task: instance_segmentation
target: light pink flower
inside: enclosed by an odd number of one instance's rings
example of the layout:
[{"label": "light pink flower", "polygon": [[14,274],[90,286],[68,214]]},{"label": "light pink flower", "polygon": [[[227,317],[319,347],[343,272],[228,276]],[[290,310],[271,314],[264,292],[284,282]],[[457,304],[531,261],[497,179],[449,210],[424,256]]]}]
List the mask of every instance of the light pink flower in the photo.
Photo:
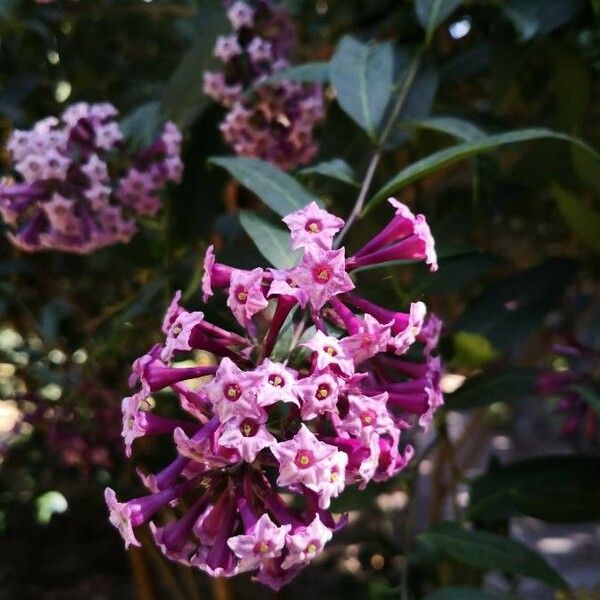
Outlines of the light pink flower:
[{"label": "light pink flower", "polygon": [[257,402],[259,406],[269,406],[279,401],[299,405],[296,388],[297,373],[280,363],[273,362],[266,358],[254,372],[263,374],[262,384],[257,391]]},{"label": "light pink flower", "polygon": [[324,547],[332,537],[332,531],[322,523],[318,514],[317,514],[309,525],[303,528],[296,529],[293,534],[289,533],[286,538],[286,544],[288,553],[282,564],[282,569],[288,569],[296,565],[306,565],[323,551]]},{"label": "light pink flower", "polygon": [[252,462],[260,451],[265,448],[273,446],[277,441],[275,437],[269,432],[266,426],[266,415],[258,413],[257,416],[235,417],[226,422],[222,432],[218,440],[219,445],[237,450],[242,459],[247,462]]},{"label": "light pink flower", "polygon": [[323,482],[320,473],[323,466],[323,461],[337,452],[337,448],[319,441],[306,425],[302,424],[299,431],[291,440],[279,443],[271,447],[271,451],[279,462],[280,468],[277,484],[281,486],[288,486],[296,484],[302,484],[318,493]]},{"label": "light pink flower", "polygon": [[215,264],[215,257],[213,245],[209,245],[204,256],[203,267],[203,272],[201,286],[203,294],[203,300],[205,304],[208,300],[214,293],[212,289],[212,271]]},{"label": "light pink flower", "polygon": [[337,411],[337,405],[339,390],[344,380],[329,373],[325,372],[320,374],[306,377],[298,381],[296,386],[299,394],[302,399],[302,406],[301,410],[302,418],[306,420],[312,419],[319,415]]},{"label": "light pink flower", "polygon": [[392,344],[396,354],[400,355],[405,353],[415,341],[422,329],[427,310],[426,305],[422,302],[411,303],[408,321],[406,328],[395,336],[392,340]]},{"label": "light pink flower", "polygon": [[161,358],[164,362],[170,360],[176,351],[184,351],[191,350],[190,337],[195,328],[204,320],[204,314],[200,311],[188,312],[184,310],[180,312],[171,325],[167,333],[164,347],[161,353]]},{"label": "light pink flower", "polygon": [[308,301],[308,295],[305,289],[299,286],[297,276],[300,271],[298,267],[291,268],[293,269],[282,270],[270,269],[273,279],[270,285],[268,293],[268,297],[283,295],[295,298],[301,306],[305,306]]},{"label": "light pink flower", "polygon": [[282,221],[287,225],[291,232],[291,245],[292,249],[315,245],[327,250],[331,249],[334,236],[344,226],[344,221],[322,209],[315,202],[311,202],[307,206],[292,213],[283,218]]},{"label": "light pink flower", "polygon": [[222,60],[223,62],[227,62],[236,56],[242,53],[242,49],[235,34],[224,36],[222,35],[217,38],[214,50],[214,55]]},{"label": "light pink flower", "polygon": [[301,345],[311,348],[316,355],[316,367],[320,372],[328,368],[333,367],[339,369],[344,375],[351,376],[354,372],[354,364],[352,360],[346,353],[340,342],[336,338],[326,335],[319,330],[315,334],[311,339]]},{"label": "light pink flower", "polygon": [[319,507],[324,510],[329,509],[331,498],[336,498],[345,489],[346,479],[346,470],[348,462],[348,456],[345,452],[337,451],[323,461],[320,471],[319,500]]},{"label": "light pink flower", "polygon": [[254,23],[254,12],[251,7],[241,0],[237,0],[227,11],[227,15],[234,29],[238,30],[244,27],[252,27]]},{"label": "light pink flower", "polygon": [[263,310],[268,306],[268,302],[263,292],[261,283],[265,272],[260,268],[256,268],[251,271],[234,270],[231,276],[227,304],[238,321],[243,326],[247,326],[254,315]]},{"label": "light pink flower", "polygon": [[349,434],[356,436],[360,436],[364,430],[376,431],[378,433],[386,433],[394,429],[395,426],[386,406],[388,395],[386,392],[375,396],[368,396],[356,394],[349,394],[348,399],[349,409],[347,414],[340,422],[340,427]]},{"label": "light pink flower", "polygon": [[251,570],[257,568],[266,560],[280,557],[285,546],[286,536],[291,529],[291,525],[277,526],[265,512],[259,519],[250,533],[229,538],[227,544],[240,559],[239,568],[240,572]]},{"label": "light pink flower", "polygon": [[305,253],[296,275],[297,284],[305,291],[311,305],[315,310],[319,310],[334,296],[351,290],[355,287],[345,268],[345,252],[344,248],[337,250],[326,250],[316,247],[310,246],[305,249]]},{"label": "light pink flower", "polygon": [[229,358],[225,357],[221,362],[213,379],[203,387],[212,402],[214,411],[223,423],[232,417],[252,415],[256,413],[256,390],[264,375],[251,371],[245,372],[238,368]]},{"label": "light pink flower", "polygon": [[369,314],[365,314],[358,333],[345,337],[340,340],[340,344],[346,354],[352,358],[356,365],[379,353],[384,352],[391,340],[391,332],[392,322],[386,324],[382,324]]}]

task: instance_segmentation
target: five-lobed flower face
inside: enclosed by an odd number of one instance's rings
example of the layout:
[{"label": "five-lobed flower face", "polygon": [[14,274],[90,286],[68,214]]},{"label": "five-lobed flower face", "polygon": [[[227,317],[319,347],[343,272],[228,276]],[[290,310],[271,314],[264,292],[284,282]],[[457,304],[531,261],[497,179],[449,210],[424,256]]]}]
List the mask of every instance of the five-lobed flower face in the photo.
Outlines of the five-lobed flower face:
[{"label": "five-lobed flower face", "polygon": [[[385,236],[377,236],[348,260],[343,249],[332,249],[335,234],[344,223],[313,203],[283,219],[291,231],[291,245],[304,250],[298,265],[282,270],[239,270],[217,262],[212,247],[207,250],[202,288],[205,300],[223,290],[233,317],[244,332],[240,335],[207,322],[202,312],[184,310],[177,292],[162,321],[165,341],[134,362],[130,383],[140,389],[123,401],[123,431],[127,452],[148,435],[171,435],[178,457],[160,473],[141,475],[152,494],[120,504],[111,489],[106,493],[113,524],[121,531],[127,543],[135,543],[134,528],[153,519],[157,510],[184,495],[197,499],[178,521],[161,527],[151,522],[154,539],[168,558],[196,566],[213,575],[229,576],[253,570],[260,581],[277,589],[293,578],[299,570],[319,555],[338,525],[330,512],[331,503],[349,486],[389,479],[405,467],[413,452],[400,436],[412,421],[427,427],[442,399],[439,387],[441,363],[434,354],[441,325],[427,316],[424,303],[413,303],[407,313],[382,308],[354,294],[355,284],[351,276],[360,257],[377,255],[377,248],[409,239],[406,251],[414,259],[414,232],[419,220],[399,205]],[[149,394],[175,394],[187,419],[177,419],[156,414]],[[288,319],[296,334],[290,348],[278,359],[271,355]],[[201,366],[194,362],[198,350],[214,355],[217,365]],[[303,509],[298,510],[285,501],[279,491],[302,497]],[[314,330],[308,329],[306,319],[312,319]],[[295,306],[304,317],[292,312]]]}]

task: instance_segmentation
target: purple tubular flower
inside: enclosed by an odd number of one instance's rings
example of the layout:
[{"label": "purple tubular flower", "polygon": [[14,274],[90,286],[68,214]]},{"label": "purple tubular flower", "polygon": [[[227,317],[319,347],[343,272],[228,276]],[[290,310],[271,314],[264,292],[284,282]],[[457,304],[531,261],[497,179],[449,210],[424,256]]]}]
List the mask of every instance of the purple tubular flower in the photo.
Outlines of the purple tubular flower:
[{"label": "purple tubular flower", "polygon": [[[223,290],[240,334],[209,323],[200,311],[190,312],[180,305],[181,293],[177,291],[161,323],[165,339],[134,362],[129,384],[136,390],[123,401],[123,431],[127,454],[142,435],[164,436],[178,456],[157,474],[139,475],[152,495],[121,504],[109,489],[106,496],[112,519],[128,544],[136,543],[134,528],[148,521],[156,543],[166,557],[198,568],[213,576],[232,576],[249,570],[261,582],[278,590],[323,551],[331,536],[348,521],[335,518],[330,509],[334,500],[351,484],[363,489],[372,481],[386,481],[406,467],[414,452],[403,436],[415,423],[426,429],[443,400],[440,388],[442,366],[436,352],[442,322],[427,314],[423,302],[412,303],[407,313],[384,309],[353,293],[344,249],[331,250],[332,239],[342,222],[313,204],[286,217],[293,244],[305,250],[300,264],[284,270],[239,270],[216,262],[212,247],[207,250],[202,288],[207,300],[216,288]],[[397,235],[409,239],[420,220],[400,209],[394,223],[376,242],[396,244]],[[155,415],[150,394],[161,393],[161,402],[178,401],[188,420]],[[243,2],[230,3],[230,17],[243,32],[260,20],[258,13],[246,13]],[[156,521],[182,495],[188,508],[177,520]],[[254,57],[279,52],[276,44],[251,46]],[[200,350],[211,353],[210,364],[198,364]],[[235,46],[224,41],[220,52],[233,52]],[[362,259],[378,252],[372,244]],[[301,511],[288,496],[300,497]],[[272,299],[272,310],[267,310],[267,298]]]},{"label": "purple tubular flower", "polygon": [[402,260],[424,260],[430,267],[430,271],[436,271],[438,267],[434,240],[424,215],[414,216],[410,210],[404,205],[391,198],[390,203],[397,208],[396,215],[388,225],[353,256],[348,259],[346,265],[349,270],[391,261]]},{"label": "purple tubular flower", "polygon": [[[180,158],[181,135],[174,124],[166,123],[158,141],[134,154],[126,153],[122,134],[116,120],[118,113],[112,105],[79,103],[66,108],[60,119],[48,118],[38,122],[28,131],[14,130],[7,144],[17,180],[7,179],[0,183],[0,214],[9,228],[8,237],[14,245],[26,251],[55,250],[84,254],[112,244],[128,241],[137,230],[137,219],[141,216],[155,216],[161,205],[159,194],[168,181],[180,181],[183,167]],[[130,165],[124,173],[121,167],[123,163]]]},{"label": "purple tubular flower", "polygon": [[[232,34],[217,38],[214,53],[224,64],[223,72],[204,72],[203,77],[203,88],[208,97],[230,109],[219,128],[225,140],[241,156],[255,157],[272,163],[283,169],[290,169],[310,161],[318,151],[312,130],[324,118],[325,104],[322,87],[318,84],[283,81],[275,83],[262,83],[265,79],[288,66],[294,45],[294,31],[289,15],[269,1],[261,0],[244,2],[240,0],[234,3],[225,2],[228,17],[234,30]],[[245,89],[252,89],[252,94],[244,94]]]}]

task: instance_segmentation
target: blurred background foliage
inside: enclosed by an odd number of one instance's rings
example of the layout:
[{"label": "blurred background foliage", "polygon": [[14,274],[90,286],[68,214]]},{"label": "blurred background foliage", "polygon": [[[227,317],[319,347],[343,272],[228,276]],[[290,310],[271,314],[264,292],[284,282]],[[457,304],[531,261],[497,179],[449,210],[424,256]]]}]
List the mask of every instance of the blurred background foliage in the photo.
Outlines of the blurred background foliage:
[{"label": "blurred background foliage", "polygon": [[[135,145],[147,140],[165,118],[173,119],[184,129],[185,180],[165,194],[165,209],[129,243],[84,257],[53,253],[26,255],[0,241],[0,598],[101,598],[258,598],[272,595],[245,581],[215,582],[166,563],[148,545],[126,557],[107,522],[99,490],[110,481],[134,489],[136,476],[124,462],[119,443],[119,407],[130,363],[156,340],[161,314],[174,289],[182,289],[190,306],[200,306],[201,251],[212,241],[225,261],[239,266],[267,264],[239,223],[239,209],[263,209],[259,199],[206,159],[230,153],[217,131],[223,112],[202,94],[202,72],[211,66],[213,41],[226,27],[219,0],[64,0],[48,4],[16,0],[0,0],[0,138],[76,101],[112,101]],[[396,192],[400,199],[427,216],[436,238],[441,268],[433,276],[417,265],[367,271],[360,275],[373,300],[400,307],[418,296],[446,321],[442,352],[447,363],[447,408],[438,420],[435,436],[421,439],[418,463],[393,485],[344,498],[339,509],[351,510],[351,524],[319,566],[307,571],[279,596],[288,599],[303,593],[331,598],[425,598],[435,599],[548,598],[564,583],[550,567],[509,536],[524,517],[555,524],[593,521],[599,519],[598,444],[600,317],[598,273],[600,246],[600,171],[596,157],[579,146],[550,138],[501,147],[428,172]],[[600,2],[583,0],[289,0],[285,4],[297,22],[297,63],[330,61],[343,35],[393,45],[395,81],[401,81],[425,35],[429,42],[371,186],[372,194],[418,159],[512,129],[543,127],[582,138],[592,147],[599,147]],[[342,98],[334,99],[335,74],[326,119],[318,134],[321,150],[314,164],[337,160],[327,168],[299,170],[298,179],[341,217],[350,214],[374,146]],[[549,349],[558,340],[588,349],[583,390],[590,413],[566,439],[553,400],[535,396],[534,382],[539,371],[571,369],[568,360]],[[354,249],[389,218],[381,203],[353,227],[346,244]],[[595,598],[591,571],[568,582],[589,588],[559,598]],[[540,588],[517,588],[517,576],[534,577],[550,585]],[[149,468],[162,459],[149,442],[141,454]],[[480,590],[486,572],[503,571],[486,583],[498,593]],[[475,532],[441,522],[449,519],[475,525]],[[211,320],[227,322],[227,314],[207,308]],[[572,541],[568,527],[548,536]]]}]

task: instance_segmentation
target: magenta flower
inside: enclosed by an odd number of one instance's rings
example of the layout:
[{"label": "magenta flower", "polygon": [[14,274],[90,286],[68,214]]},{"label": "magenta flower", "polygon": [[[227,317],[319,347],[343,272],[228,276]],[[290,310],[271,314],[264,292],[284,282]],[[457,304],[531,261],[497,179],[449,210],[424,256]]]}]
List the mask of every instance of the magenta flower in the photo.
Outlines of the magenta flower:
[{"label": "magenta flower", "polygon": [[125,150],[122,133],[116,120],[118,113],[111,104],[77,103],[66,109],[59,120],[52,117],[40,121],[29,131],[14,131],[7,144],[17,178],[0,184],[0,214],[9,227],[8,237],[13,244],[25,251],[54,250],[79,253],[89,253],[106,246],[129,240],[137,230],[137,219],[142,216],[154,216],[161,207],[159,193],[169,181],[180,181],[183,167],[180,158],[181,135],[173,123],[167,123],[158,139],[151,145],[132,154]]},{"label": "magenta flower", "polygon": [[334,236],[344,226],[344,221],[322,209],[314,202],[313,202],[283,218],[283,222],[287,225],[291,233],[291,246],[293,250],[303,247],[309,247],[314,245],[327,250],[331,249]]},{"label": "magenta flower", "polygon": [[391,197],[389,201],[396,209],[396,215],[384,229],[347,260],[347,268],[351,270],[357,268],[398,260],[423,260],[429,265],[431,271],[436,271],[438,267],[434,240],[424,215],[414,216],[408,208]]}]

